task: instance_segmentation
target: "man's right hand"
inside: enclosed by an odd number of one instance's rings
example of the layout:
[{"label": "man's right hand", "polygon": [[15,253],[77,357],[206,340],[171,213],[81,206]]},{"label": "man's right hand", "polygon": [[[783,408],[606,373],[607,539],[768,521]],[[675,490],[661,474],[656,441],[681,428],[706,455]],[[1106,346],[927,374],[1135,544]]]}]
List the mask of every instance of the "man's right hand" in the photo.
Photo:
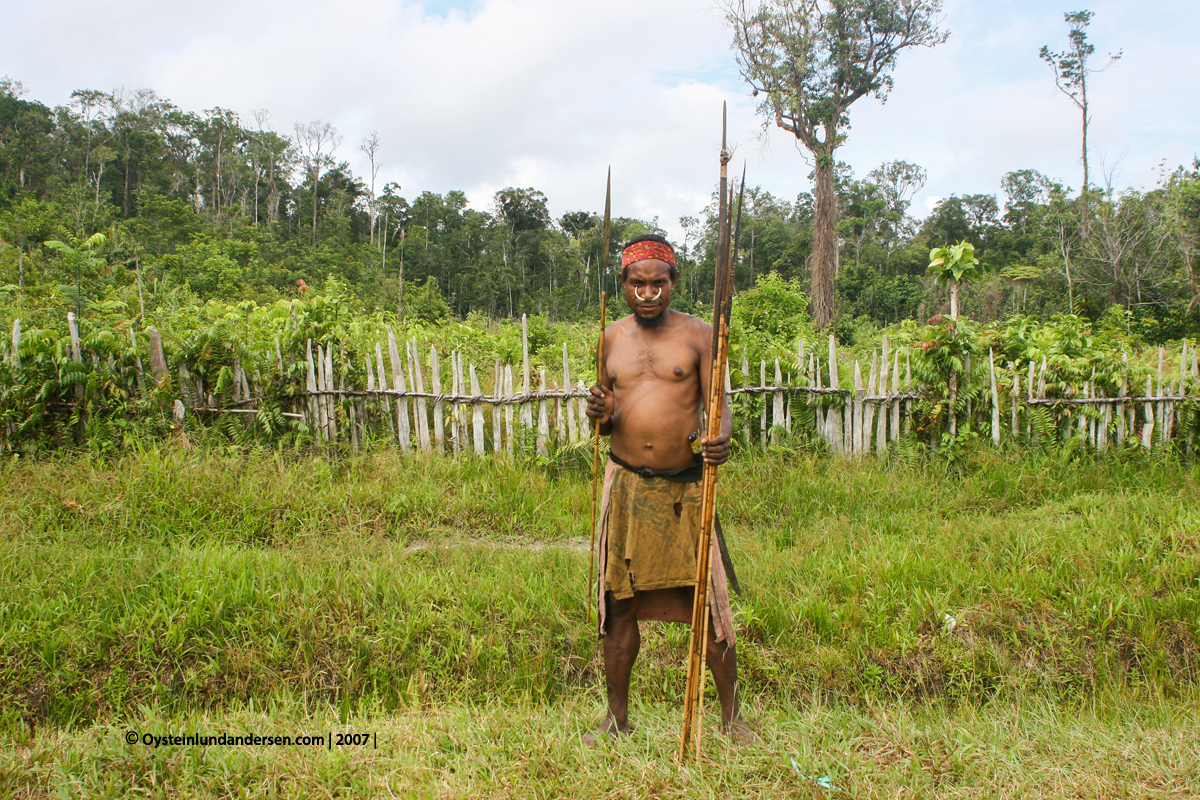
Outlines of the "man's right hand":
[{"label": "man's right hand", "polygon": [[603,389],[600,385],[595,385],[590,388],[586,411],[587,416],[593,420],[599,421],[602,425],[609,422],[613,414],[615,405],[613,391]]}]

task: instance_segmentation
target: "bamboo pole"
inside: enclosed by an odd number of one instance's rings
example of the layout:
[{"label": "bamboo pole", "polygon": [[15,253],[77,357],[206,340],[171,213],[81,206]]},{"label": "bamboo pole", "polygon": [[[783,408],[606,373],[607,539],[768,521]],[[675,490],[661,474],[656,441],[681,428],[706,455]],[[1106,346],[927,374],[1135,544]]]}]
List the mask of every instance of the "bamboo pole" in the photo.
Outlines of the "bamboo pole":
[{"label": "bamboo pole", "polygon": [[[693,610],[679,759],[683,760],[688,756],[690,739],[692,755],[700,755],[703,725],[696,719],[702,709],[706,654],[711,613],[708,602],[711,574],[712,533],[715,510],[715,497],[717,466],[706,462],[703,468],[700,533],[696,557],[697,568],[693,600]],[[730,263],[731,246],[736,247],[736,234],[731,235],[730,208],[726,194],[726,169],[729,158],[723,129],[721,160],[720,200],[718,218],[718,241],[713,300],[713,320],[712,362],[706,405],[707,438],[720,437],[724,410],[725,382],[728,361],[728,340],[734,265]],[[744,193],[745,180],[743,175],[742,188]],[[739,228],[741,205],[739,201]]]},{"label": "bamboo pole", "polygon": [[[589,580],[587,606],[589,619],[593,619],[594,601],[598,603],[602,594],[602,578],[596,575],[596,555],[597,513],[599,497],[599,457],[601,433],[601,422],[597,419],[593,421],[594,437],[591,530],[591,543],[589,549]],[[603,388],[605,323],[606,319],[606,292],[602,292],[600,304],[600,333],[598,338],[596,362],[597,378],[596,386]],[[604,254],[607,252],[609,221],[609,199],[606,198]],[[593,577],[597,581],[593,592]]]}]

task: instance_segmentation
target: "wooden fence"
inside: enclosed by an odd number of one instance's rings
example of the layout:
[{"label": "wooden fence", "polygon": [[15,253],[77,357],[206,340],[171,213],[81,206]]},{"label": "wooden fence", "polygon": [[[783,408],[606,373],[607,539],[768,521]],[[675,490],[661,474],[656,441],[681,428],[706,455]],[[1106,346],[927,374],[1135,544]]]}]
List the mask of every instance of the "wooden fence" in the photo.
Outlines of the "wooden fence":
[{"label": "wooden fence", "polygon": [[[342,351],[308,341],[305,354],[303,390],[287,397],[266,398],[287,407],[282,416],[303,421],[320,443],[346,442],[357,448],[370,438],[394,440],[400,449],[482,454],[489,452],[549,454],[550,449],[588,438],[591,426],[585,414],[587,391],[584,380],[572,376],[564,343],[561,374],[531,373],[527,321],[522,317],[522,363],[518,369],[497,360],[482,371],[457,352],[425,351],[415,339],[399,343],[390,327],[386,342],[376,342],[360,370],[351,370]],[[738,412],[735,433],[745,444],[765,447],[808,426],[807,434],[824,442],[835,453],[851,455],[882,453],[912,428],[917,405],[931,394],[913,379],[911,349],[890,347],[886,335],[865,371],[860,361],[844,361],[831,334],[826,356],[800,341],[795,358],[800,374],[786,373],[779,359],[759,362],[756,376],[743,357],[740,388],[732,388],[728,372],[725,390]],[[1160,347],[1157,376],[1147,375],[1143,393],[1135,395],[1127,379],[1114,397],[1106,397],[1093,380],[1071,388],[1065,397],[1047,397],[1047,363],[998,367],[991,352],[982,368],[987,370],[988,389],[954,419],[960,429],[987,433],[997,447],[1004,439],[1031,442],[1043,437],[1081,437],[1098,452],[1135,437],[1146,450],[1174,440],[1184,404],[1197,399],[1200,380],[1196,350],[1185,343],[1177,361]],[[264,399],[263,380],[234,362],[232,389],[219,398],[184,362],[179,362],[175,415],[258,415]],[[159,335],[152,327],[146,331],[153,378],[160,379],[169,371]],[[83,364],[76,319],[68,314],[72,360]],[[19,366],[20,322],[16,321],[7,360]],[[284,373],[284,359],[277,340],[273,352],[264,353],[264,361]],[[1180,442],[1188,454],[1194,453],[1194,424]],[[365,386],[347,385],[347,375],[365,374]],[[761,402],[739,403],[738,396],[762,397]],[[135,370],[143,372],[139,354]],[[1038,407],[1051,411],[1038,417]]]}]

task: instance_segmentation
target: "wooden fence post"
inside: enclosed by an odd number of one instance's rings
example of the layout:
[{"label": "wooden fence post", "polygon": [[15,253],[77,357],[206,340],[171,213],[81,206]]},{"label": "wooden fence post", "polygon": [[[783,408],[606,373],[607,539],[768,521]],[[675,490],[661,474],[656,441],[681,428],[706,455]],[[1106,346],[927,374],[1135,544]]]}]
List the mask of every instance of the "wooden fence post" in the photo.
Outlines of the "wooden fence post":
[{"label": "wooden fence post", "polygon": [[[891,409],[891,421],[890,440],[897,443],[900,433],[900,424],[901,404],[898,399],[893,399]],[[891,376],[891,392],[893,396],[899,396],[899,350],[893,354],[893,362]]]},{"label": "wooden fence post", "polygon": [[533,428],[533,421],[531,399],[531,380],[528,335],[527,315],[523,314],[522,319],[523,376],[522,385],[522,397],[520,413],[522,432],[522,450],[524,455],[525,437]]},{"label": "wooden fence post", "polygon": [[[743,349],[741,363],[741,372],[743,380],[742,384],[743,388],[748,387],[750,383],[749,372],[749,366],[744,347]],[[748,418],[744,418],[743,431],[743,438],[747,448],[752,444],[750,424]]]},{"label": "wooden fence post", "polygon": [[436,346],[431,346],[430,364],[431,376],[431,393],[435,396],[433,400],[433,425],[432,436],[435,449],[439,452],[443,452],[444,424],[444,417],[442,401],[442,390],[439,359]]},{"label": "wooden fence post", "polygon": [[1155,410],[1154,410],[1152,377],[1148,375],[1146,379],[1146,384],[1144,408],[1145,422],[1142,429],[1142,445],[1146,450],[1150,450],[1152,445],[1152,435],[1155,425]]},{"label": "wooden fence post", "polygon": [[474,453],[478,456],[484,455],[485,451],[484,420],[482,405],[482,395],[475,366],[472,362],[469,367],[471,386],[471,393],[474,400],[472,411],[472,416],[474,440]]},{"label": "wooden fence post", "polygon": [[[843,408],[831,408],[826,415],[827,427],[827,438],[836,453],[844,453],[846,448],[843,438],[842,429]],[[839,389],[836,342],[833,334],[829,334],[828,340],[829,356],[828,366],[829,386],[835,390]],[[846,403],[843,407],[848,410],[850,404]]]},{"label": "wooden fence post", "polygon": [[[415,412],[419,445],[424,452],[432,449],[429,430],[429,422],[426,398],[418,396],[415,403]],[[419,350],[417,341],[414,337],[408,350],[408,365],[410,372],[410,386],[414,386],[417,394],[421,395],[425,394],[423,371],[419,359]]]},{"label": "wooden fence post", "polygon": [[860,362],[856,359],[854,365],[854,394],[852,402],[853,411],[849,441],[850,451],[855,455],[862,453],[864,448],[863,437],[864,411],[864,388]]},{"label": "wooden fence post", "polygon": [[325,432],[320,416],[320,411],[315,393],[317,392],[316,371],[313,356],[311,339],[307,339],[306,349],[306,387],[308,394],[307,410],[308,414],[308,424],[318,442],[323,441]]},{"label": "wooden fence post", "polygon": [[777,443],[778,435],[776,431],[776,427],[785,427],[784,397],[783,378],[780,361],[777,357],[774,366],[774,378],[777,389],[773,396],[773,409],[771,431],[771,440],[773,444]]},{"label": "wooden fence post", "polygon": [[540,456],[548,456],[549,426],[545,394],[547,390],[546,374],[544,369],[539,371],[539,391],[537,433],[535,452]]},{"label": "wooden fence post", "polygon": [[[576,405],[574,399],[564,396],[562,408],[566,415],[567,431],[567,441],[573,441],[577,440],[578,429],[576,417]],[[567,343],[563,342],[563,388],[566,393],[572,392],[572,385],[568,357]],[[560,423],[560,430],[563,428]]]},{"label": "wooden fence post", "polygon": [[1000,402],[995,367],[993,350],[989,347],[989,360],[990,382],[992,405],[992,437],[994,446],[999,447],[1001,442],[1000,425]]},{"label": "wooden fence post", "polygon": [[493,394],[496,403],[492,405],[491,412],[493,439],[493,453],[499,454],[503,449],[503,442],[501,426],[502,410],[500,403],[503,396],[503,375],[498,357],[494,362],[494,371]]},{"label": "wooden fence post", "polygon": [[[410,401],[407,397],[397,396],[395,401],[396,431],[401,450],[405,453],[409,452],[411,444],[410,440],[411,430],[409,423],[409,411]],[[392,368],[392,382],[394,391],[403,394],[406,390],[404,372],[393,330],[389,325],[388,330],[388,338],[389,358]],[[382,365],[381,354],[378,361]]]},{"label": "wooden fence post", "polygon": [[[888,425],[890,413],[890,407],[893,401],[889,398],[880,402],[877,409],[878,418],[875,448],[877,453],[882,455],[885,451],[887,446]],[[882,336],[879,379],[877,385],[877,394],[883,396],[888,394],[888,386],[890,374],[889,369],[889,352],[887,334]]]},{"label": "wooden fence post", "polygon": [[505,406],[505,440],[506,452],[509,456],[513,455],[515,434],[514,427],[514,408],[512,402],[514,398],[514,390],[512,365],[505,365],[505,396],[508,401]]},{"label": "wooden fence post", "polygon": [[11,347],[10,362],[16,371],[21,369],[19,349],[22,340],[20,324],[20,319],[16,318],[14,321],[11,339]]}]

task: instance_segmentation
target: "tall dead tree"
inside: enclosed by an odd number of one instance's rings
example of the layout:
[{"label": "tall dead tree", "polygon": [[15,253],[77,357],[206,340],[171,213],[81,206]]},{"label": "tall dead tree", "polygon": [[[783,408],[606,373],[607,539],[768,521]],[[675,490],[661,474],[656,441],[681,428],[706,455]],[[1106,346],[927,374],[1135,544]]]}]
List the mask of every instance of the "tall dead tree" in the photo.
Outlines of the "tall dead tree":
[{"label": "tall dead tree", "polygon": [[342,143],[342,137],[330,123],[316,120],[306,125],[295,124],[296,144],[311,180],[312,188],[312,226],[311,243],[315,246],[317,225],[318,193],[318,184],[320,175],[323,170],[334,165],[332,153]]},{"label": "tall dead tree", "polygon": [[814,158],[814,241],[811,288],[814,322],[825,328],[834,318],[834,283],[838,269],[837,204],[834,176],[837,149],[844,143],[849,125],[848,108],[866,94],[885,100],[893,85],[891,74],[899,51],[914,46],[935,46],[945,41],[949,34],[938,29],[942,0],[762,0],[752,9],[746,0],[724,0],[726,18],[735,35],[733,44],[741,74],[760,101],[758,110],[765,120],[794,135]]},{"label": "tall dead tree", "polygon": [[1081,113],[1081,155],[1083,170],[1083,182],[1079,196],[1083,200],[1081,235],[1085,241],[1089,235],[1089,199],[1090,181],[1088,151],[1089,103],[1087,92],[1089,75],[1104,71],[1121,57],[1121,51],[1114,55],[1110,53],[1108,62],[1100,69],[1088,68],[1088,61],[1096,49],[1087,40],[1086,29],[1095,13],[1086,10],[1063,14],[1069,28],[1069,49],[1057,53],[1049,50],[1048,46],[1042,46],[1039,56],[1052,68],[1058,89],[1072,100]]}]

